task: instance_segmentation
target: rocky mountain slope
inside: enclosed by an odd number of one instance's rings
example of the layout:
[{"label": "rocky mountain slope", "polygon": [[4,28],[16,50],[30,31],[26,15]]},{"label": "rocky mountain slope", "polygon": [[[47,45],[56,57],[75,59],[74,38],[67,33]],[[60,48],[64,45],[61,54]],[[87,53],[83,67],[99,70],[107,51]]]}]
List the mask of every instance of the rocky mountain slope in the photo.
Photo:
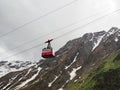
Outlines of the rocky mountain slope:
[{"label": "rocky mountain slope", "polygon": [[[113,27],[107,32],[104,31],[92,33],[88,33],[79,38],[70,41],[56,52],[56,57],[51,59],[47,59],[42,61],[35,65],[27,69],[21,71],[13,72],[10,73],[1,78],[0,79],[0,90],[90,90],[88,89],[97,90],[101,90],[101,87],[103,88],[102,89],[102,90],[106,90],[106,89],[110,84],[106,87],[103,87],[106,84],[104,80],[108,80],[108,82],[109,84],[109,82],[108,78],[106,78],[108,74],[109,74],[116,76],[115,78],[111,78],[111,83],[116,83],[115,79],[119,79],[117,84],[113,84],[113,86],[117,85],[117,86],[116,90],[120,87],[119,82],[120,78],[119,75],[120,71],[119,66],[120,55],[118,50],[120,49],[120,29],[116,28],[117,27]],[[101,83],[103,86],[100,87]]]}]

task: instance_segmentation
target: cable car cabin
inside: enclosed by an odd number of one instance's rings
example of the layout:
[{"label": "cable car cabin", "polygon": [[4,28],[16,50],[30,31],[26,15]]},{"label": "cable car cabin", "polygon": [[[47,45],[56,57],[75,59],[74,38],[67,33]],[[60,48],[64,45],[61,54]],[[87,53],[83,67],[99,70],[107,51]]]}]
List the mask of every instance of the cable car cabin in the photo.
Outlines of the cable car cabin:
[{"label": "cable car cabin", "polygon": [[55,57],[55,55],[50,43],[53,39],[47,41],[44,43],[48,43],[47,47],[43,49],[42,50],[41,56],[44,58],[50,58]]},{"label": "cable car cabin", "polygon": [[55,55],[52,48],[51,49],[45,48],[42,50],[42,57],[45,58],[50,58],[55,57]]}]

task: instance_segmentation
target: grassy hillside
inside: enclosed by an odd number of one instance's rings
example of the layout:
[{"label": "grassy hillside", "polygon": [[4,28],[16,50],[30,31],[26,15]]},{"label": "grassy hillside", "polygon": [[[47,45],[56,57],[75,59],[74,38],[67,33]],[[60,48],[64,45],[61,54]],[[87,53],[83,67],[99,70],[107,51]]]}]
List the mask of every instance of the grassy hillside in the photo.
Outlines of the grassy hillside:
[{"label": "grassy hillside", "polygon": [[107,56],[102,60],[98,61],[95,65],[91,66],[92,69],[90,71],[83,74],[81,79],[80,79],[76,82],[69,84],[67,88],[65,89],[68,90],[119,90],[120,88],[120,50],[116,52],[111,54],[112,55]]}]

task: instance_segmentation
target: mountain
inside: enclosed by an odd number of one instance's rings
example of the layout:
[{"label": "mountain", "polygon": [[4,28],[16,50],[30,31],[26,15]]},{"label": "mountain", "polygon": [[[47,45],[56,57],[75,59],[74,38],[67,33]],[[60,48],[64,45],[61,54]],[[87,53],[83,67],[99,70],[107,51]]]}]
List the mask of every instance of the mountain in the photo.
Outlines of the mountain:
[{"label": "mountain", "polygon": [[29,61],[0,61],[0,77],[1,77],[10,72],[22,70],[30,67],[34,65],[35,65],[35,61],[34,63]]},{"label": "mountain", "polygon": [[108,32],[103,31],[92,33],[87,33],[81,37],[73,40],[68,41],[65,45],[56,52],[56,57],[54,58],[43,60],[32,66],[27,69],[21,70],[22,71],[11,72],[4,76],[0,78],[0,90],[119,90],[120,86],[120,49],[120,29],[116,27],[112,27]]}]

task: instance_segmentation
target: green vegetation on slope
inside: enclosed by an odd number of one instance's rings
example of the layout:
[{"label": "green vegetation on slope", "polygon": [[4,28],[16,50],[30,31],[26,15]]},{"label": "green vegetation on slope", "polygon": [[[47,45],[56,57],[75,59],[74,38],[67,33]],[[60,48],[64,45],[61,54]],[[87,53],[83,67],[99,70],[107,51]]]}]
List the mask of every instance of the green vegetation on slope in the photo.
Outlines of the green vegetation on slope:
[{"label": "green vegetation on slope", "polygon": [[80,80],[76,82],[69,84],[69,85],[66,90],[119,90],[120,88],[120,50],[114,53],[109,56],[105,57],[105,59],[101,60],[96,63],[97,64],[93,66],[90,72],[86,73],[85,73],[81,76],[85,79],[83,81],[81,78],[81,81],[82,83],[79,82]]}]

